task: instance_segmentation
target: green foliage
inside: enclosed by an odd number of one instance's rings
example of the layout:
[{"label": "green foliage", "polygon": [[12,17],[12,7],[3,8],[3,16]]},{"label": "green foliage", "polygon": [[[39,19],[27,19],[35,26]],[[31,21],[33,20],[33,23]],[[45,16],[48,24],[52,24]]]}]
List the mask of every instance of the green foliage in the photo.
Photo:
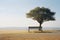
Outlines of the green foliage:
[{"label": "green foliage", "polygon": [[36,7],[36,8],[31,10],[30,12],[26,14],[28,18],[31,18],[38,21],[40,23],[46,21],[55,20],[54,16],[55,14],[55,12],[53,12],[48,8],[43,8],[45,7],[39,8],[41,7]]}]

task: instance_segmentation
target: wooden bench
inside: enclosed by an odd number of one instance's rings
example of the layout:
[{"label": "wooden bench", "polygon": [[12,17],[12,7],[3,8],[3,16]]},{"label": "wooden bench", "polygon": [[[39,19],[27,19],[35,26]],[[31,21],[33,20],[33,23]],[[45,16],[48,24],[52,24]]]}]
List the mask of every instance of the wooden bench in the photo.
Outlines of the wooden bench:
[{"label": "wooden bench", "polygon": [[30,32],[30,29],[38,29],[39,31],[39,27],[28,27],[28,32]]}]

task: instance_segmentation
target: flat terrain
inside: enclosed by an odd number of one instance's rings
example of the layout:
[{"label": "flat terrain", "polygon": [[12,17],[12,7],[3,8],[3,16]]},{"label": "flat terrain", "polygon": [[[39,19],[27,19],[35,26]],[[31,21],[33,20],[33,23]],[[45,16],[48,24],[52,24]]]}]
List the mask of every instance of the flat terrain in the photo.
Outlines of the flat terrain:
[{"label": "flat terrain", "polygon": [[60,31],[51,31],[54,33],[48,33],[50,32],[45,33],[41,32],[43,33],[35,33],[31,32],[33,33],[28,33],[27,31],[21,30],[0,30],[0,40],[60,40]]}]

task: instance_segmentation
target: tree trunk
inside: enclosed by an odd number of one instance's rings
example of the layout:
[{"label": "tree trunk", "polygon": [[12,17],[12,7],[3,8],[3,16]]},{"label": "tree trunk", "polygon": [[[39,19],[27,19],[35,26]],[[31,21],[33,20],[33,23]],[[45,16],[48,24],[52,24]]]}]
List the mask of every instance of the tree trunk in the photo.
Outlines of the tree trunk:
[{"label": "tree trunk", "polygon": [[39,30],[40,32],[42,30],[42,26],[41,25],[42,23],[40,23]]},{"label": "tree trunk", "polygon": [[36,21],[39,23],[39,31],[42,31],[42,26],[41,26],[43,22],[43,19],[39,20]]}]

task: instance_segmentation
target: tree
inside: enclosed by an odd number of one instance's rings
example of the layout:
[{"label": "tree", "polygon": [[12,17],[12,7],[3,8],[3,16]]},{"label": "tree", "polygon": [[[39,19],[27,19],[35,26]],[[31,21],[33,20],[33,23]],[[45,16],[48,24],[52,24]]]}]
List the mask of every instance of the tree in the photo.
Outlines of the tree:
[{"label": "tree", "polygon": [[53,20],[55,20],[54,16],[55,14],[55,12],[53,12],[48,8],[43,7],[39,8],[41,7],[36,7],[36,8],[31,10],[30,12],[26,14],[28,18],[33,18],[31,19],[35,20],[40,24],[39,29],[40,31],[42,28],[42,26],[41,26],[43,22]]}]

